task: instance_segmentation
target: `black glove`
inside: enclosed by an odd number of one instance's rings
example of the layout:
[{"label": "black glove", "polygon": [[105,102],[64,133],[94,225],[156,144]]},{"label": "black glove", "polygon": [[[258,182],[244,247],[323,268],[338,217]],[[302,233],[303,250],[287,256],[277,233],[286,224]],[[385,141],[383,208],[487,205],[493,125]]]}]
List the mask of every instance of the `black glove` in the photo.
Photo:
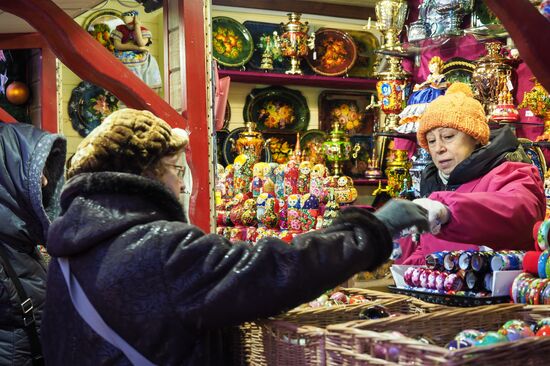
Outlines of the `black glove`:
[{"label": "black glove", "polygon": [[393,237],[397,236],[402,230],[413,227],[417,228],[419,232],[429,231],[428,211],[422,207],[409,201],[401,199],[392,199],[374,213],[377,218],[384,223]]}]

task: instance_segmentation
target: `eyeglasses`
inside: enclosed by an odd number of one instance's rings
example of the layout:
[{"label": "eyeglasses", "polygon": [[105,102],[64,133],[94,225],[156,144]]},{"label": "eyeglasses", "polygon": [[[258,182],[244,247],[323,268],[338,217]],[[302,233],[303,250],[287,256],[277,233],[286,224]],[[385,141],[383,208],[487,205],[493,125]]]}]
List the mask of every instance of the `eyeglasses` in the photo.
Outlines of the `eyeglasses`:
[{"label": "eyeglasses", "polygon": [[185,176],[186,171],[186,167],[184,166],[173,164],[167,164],[165,165],[171,166],[175,168],[177,172],[177,176],[179,179],[183,179]]}]

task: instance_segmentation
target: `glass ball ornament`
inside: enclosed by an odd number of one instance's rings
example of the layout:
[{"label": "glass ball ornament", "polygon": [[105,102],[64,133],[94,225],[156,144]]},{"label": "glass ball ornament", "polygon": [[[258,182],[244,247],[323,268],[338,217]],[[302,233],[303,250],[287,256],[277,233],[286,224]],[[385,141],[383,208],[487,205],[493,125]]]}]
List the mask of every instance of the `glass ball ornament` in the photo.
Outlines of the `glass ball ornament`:
[{"label": "glass ball ornament", "polygon": [[17,105],[21,105],[25,104],[28,100],[30,96],[30,92],[28,87],[24,82],[14,81],[7,86],[5,94],[8,101],[13,104]]}]

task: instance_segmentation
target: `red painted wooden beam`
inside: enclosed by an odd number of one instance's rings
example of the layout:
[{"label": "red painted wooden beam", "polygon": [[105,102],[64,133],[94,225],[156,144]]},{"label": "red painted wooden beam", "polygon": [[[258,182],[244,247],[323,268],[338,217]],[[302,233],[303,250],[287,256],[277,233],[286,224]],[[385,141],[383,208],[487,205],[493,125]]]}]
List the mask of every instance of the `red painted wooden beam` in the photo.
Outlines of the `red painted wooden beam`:
[{"label": "red painted wooden beam", "polygon": [[67,14],[51,0],[0,0],[0,8],[25,20],[39,32],[46,40],[57,57],[68,67],[80,77],[112,92],[129,107],[140,109],[149,110],[172,125],[185,128],[186,124],[182,116],[130,71],[105,48],[95,40]]},{"label": "red painted wooden beam", "polygon": [[0,121],[2,122],[9,123],[13,123],[17,122],[15,118],[8,112],[1,107],[0,108]]},{"label": "red painted wooden beam", "polygon": [[519,51],[521,56],[533,73],[545,88],[550,92],[550,22],[527,0],[511,0],[507,1],[499,0],[484,0],[486,4],[495,14],[500,20],[510,35]]},{"label": "red painted wooden beam", "polygon": [[193,193],[190,205],[190,221],[206,232],[210,232],[214,222],[212,191],[213,172],[211,147],[213,139],[208,118],[208,108],[206,68],[207,64],[205,40],[205,20],[204,9],[206,0],[178,0],[181,24],[184,28],[185,62],[186,79],[184,84],[186,89],[186,99],[184,103],[188,120],[193,122],[189,123],[190,137],[190,154],[188,158],[193,174]]}]

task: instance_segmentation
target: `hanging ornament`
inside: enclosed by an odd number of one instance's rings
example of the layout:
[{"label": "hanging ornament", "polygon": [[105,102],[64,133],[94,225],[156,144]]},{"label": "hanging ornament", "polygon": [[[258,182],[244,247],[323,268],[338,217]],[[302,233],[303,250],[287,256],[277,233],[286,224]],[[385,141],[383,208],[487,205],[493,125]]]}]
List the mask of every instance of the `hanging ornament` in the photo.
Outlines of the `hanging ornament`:
[{"label": "hanging ornament", "polygon": [[13,81],[15,82],[10,83],[6,90],[6,97],[9,102],[16,105],[20,105],[24,104],[28,101],[30,94],[29,89],[25,83],[17,81]]}]

